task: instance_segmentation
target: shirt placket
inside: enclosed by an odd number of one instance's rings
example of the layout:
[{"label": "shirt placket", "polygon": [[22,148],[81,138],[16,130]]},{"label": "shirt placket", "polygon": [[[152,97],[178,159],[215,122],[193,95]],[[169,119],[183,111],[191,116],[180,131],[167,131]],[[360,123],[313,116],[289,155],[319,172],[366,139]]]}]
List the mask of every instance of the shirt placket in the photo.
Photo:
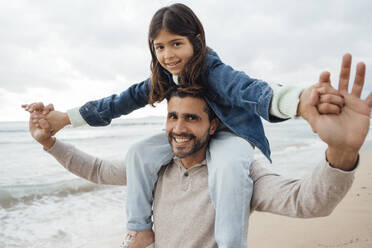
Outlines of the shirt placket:
[{"label": "shirt placket", "polygon": [[182,183],[182,190],[184,191],[188,191],[190,189],[191,183],[191,179],[190,172],[188,170],[184,170],[182,173],[181,177]]}]

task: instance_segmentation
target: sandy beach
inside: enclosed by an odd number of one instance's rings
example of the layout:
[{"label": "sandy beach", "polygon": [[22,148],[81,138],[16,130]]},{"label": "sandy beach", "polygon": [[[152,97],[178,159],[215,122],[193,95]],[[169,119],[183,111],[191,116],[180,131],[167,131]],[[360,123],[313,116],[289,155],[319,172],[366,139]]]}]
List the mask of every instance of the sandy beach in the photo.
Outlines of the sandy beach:
[{"label": "sandy beach", "polygon": [[[369,151],[361,153],[360,164],[355,176],[355,180],[353,186],[344,199],[336,208],[330,216],[321,218],[309,219],[297,219],[280,216],[267,213],[255,212],[251,215],[250,221],[249,238],[249,248],[271,248],[275,247],[296,248],[334,248],[338,247],[351,248],[372,248],[372,150]],[[88,244],[85,248],[92,247],[117,247],[122,238],[122,233],[108,237],[102,237],[99,242],[96,241]]]},{"label": "sandy beach", "polygon": [[310,248],[314,247],[325,248],[341,247],[348,248],[372,248],[372,149],[361,153],[360,160],[360,164],[355,175],[355,180],[351,189],[343,200],[329,217],[310,219],[296,219],[265,213],[254,212],[251,216],[249,234],[249,248],[270,248],[274,247],[297,248]]}]

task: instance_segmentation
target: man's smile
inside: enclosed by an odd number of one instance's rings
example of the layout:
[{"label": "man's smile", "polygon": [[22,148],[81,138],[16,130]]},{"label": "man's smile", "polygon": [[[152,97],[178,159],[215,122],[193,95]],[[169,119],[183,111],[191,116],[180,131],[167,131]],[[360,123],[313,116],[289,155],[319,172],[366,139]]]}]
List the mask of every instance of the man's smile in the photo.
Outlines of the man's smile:
[{"label": "man's smile", "polygon": [[176,142],[177,143],[183,143],[188,141],[192,139],[190,138],[180,138],[174,137],[174,139]]},{"label": "man's smile", "polygon": [[171,142],[173,147],[176,148],[184,148],[195,139],[195,136],[191,134],[183,133],[178,135],[174,133],[170,133],[169,136],[169,137],[172,142]]}]

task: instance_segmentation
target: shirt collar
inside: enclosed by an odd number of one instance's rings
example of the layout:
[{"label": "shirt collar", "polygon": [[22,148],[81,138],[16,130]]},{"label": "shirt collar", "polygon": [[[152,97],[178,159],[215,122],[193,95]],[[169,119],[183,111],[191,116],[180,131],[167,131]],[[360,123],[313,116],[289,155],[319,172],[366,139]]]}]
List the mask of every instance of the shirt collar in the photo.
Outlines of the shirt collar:
[{"label": "shirt collar", "polygon": [[184,170],[188,170],[198,167],[205,166],[207,164],[206,159],[202,161],[201,162],[194,165],[188,169],[186,169],[183,165],[181,161],[181,159],[176,156],[175,156],[173,160],[174,160],[175,164],[179,167]]},{"label": "shirt collar", "polygon": [[179,85],[178,79],[178,75],[172,75],[173,80],[177,86],[178,85]]}]

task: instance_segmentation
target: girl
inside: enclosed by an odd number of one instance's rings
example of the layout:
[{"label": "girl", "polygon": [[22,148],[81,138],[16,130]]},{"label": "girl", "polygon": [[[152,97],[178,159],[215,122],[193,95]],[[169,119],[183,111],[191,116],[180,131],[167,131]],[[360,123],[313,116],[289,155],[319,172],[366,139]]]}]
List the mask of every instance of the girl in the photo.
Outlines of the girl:
[{"label": "girl", "polygon": [[[215,237],[219,248],[247,248],[248,223],[253,183],[249,176],[249,167],[253,159],[253,148],[258,147],[270,161],[270,150],[260,117],[272,122],[278,122],[303,113],[301,105],[297,108],[301,89],[279,86],[271,87],[265,82],[248,77],[245,73],[236,71],[223,63],[215,52],[206,46],[204,30],[199,20],[190,8],[182,4],[174,4],[158,10],[153,17],[149,29],[148,42],[152,58],[151,65],[151,78],[132,86],[120,94],[89,102],[77,109],[69,110],[67,114],[59,112],[50,112],[47,117],[55,133],[66,125],[78,126],[86,123],[92,126],[108,125],[112,119],[129,113],[148,104],[160,103],[172,87],[198,87],[206,92],[206,100],[223,124],[212,138],[207,155],[208,176],[211,199],[216,209],[215,224]],[[127,170],[127,199],[126,204],[128,232],[125,237],[123,247],[138,248],[151,247],[154,240],[152,230],[152,194],[160,167],[170,162],[174,156],[164,132],[137,143],[129,150],[126,158]],[[330,112],[338,113],[343,103],[341,97],[328,85],[322,85],[323,93],[333,94]],[[301,101],[310,99],[308,90],[301,95]],[[32,105],[25,108],[31,111],[38,107]]]}]

